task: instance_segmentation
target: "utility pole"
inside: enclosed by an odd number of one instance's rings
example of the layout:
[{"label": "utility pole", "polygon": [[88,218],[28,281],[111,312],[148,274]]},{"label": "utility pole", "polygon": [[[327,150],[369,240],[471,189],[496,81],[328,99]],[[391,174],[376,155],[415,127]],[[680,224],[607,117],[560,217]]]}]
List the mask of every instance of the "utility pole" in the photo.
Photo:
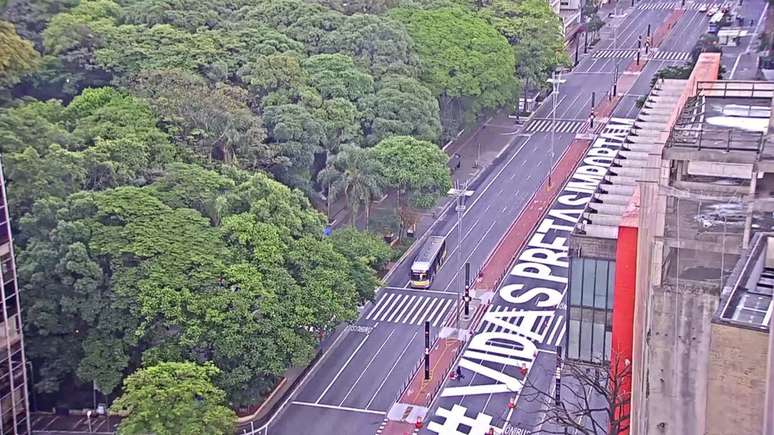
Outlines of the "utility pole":
[{"label": "utility pole", "polygon": [[578,65],[579,51],[579,45],[580,41],[578,40],[577,33],[575,39],[576,40],[575,47],[575,56],[574,65],[576,66]]},{"label": "utility pole", "polygon": [[565,82],[567,80],[561,79],[561,73],[557,74],[555,70],[552,74],[552,78],[547,80],[552,86],[552,117],[551,140],[550,163],[548,169],[548,186],[551,187],[551,174],[554,162],[555,133],[556,127],[556,108],[557,98],[559,91],[559,85]]},{"label": "utility pole", "polygon": [[[466,211],[465,199],[473,194],[473,191],[467,190],[468,183],[466,180],[465,185],[462,189],[457,181],[455,183],[455,187],[448,192],[448,195],[456,197],[457,225],[458,230],[457,251],[457,264],[462,267],[461,243],[462,239],[462,219],[465,209]],[[458,294],[456,308],[456,327],[458,331],[460,327],[460,313],[462,308],[461,305],[464,287],[464,281],[460,288],[460,293]]]},{"label": "utility pole", "polygon": [[430,377],[430,322],[428,319],[425,323],[425,335],[424,368],[424,379],[429,381]]},{"label": "utility pole", "polygon": [[588,31],[586,30],[584,30],[584,53],[585,55],[588,51]]},{"label": "utility pole", "polygon": [[464,305],[464,314],[466,317],[469,316],[469,306],[471,299],[469,292],[470,286],[470,263],[465,262],[465,282]]}]

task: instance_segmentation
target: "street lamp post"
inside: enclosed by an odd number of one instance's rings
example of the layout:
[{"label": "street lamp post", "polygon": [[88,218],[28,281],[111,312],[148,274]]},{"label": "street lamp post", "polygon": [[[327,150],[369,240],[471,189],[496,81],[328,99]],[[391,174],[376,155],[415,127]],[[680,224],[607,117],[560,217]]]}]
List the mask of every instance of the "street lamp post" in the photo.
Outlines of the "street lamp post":
[{"label": "street lamp post", "polygon": [[32,361],[27,359],[26,363],[30,376],[31,385],[30,386],[30,390],[31,394],[30,399],[30,404],[32,411],[37,410],[36,405],[35,394],[35,382]]},{"label": "street lamp post", "polygon": [[546,81],[552,85],[552,123],[550,145],[551,145],[550,156],[550,163],[548,169],[548,186],[551,187],[551,174],[554,161],[555,134],[556,128],[556,103],[559,90],[559,85],[565,82],[567,80],[561,79],[561,73],[558,74],[554,71],[551,78]]},{"label": "street lamp post", "polygon": [[[465,198],[473,195],[473,191],[466,190],[468,182],[466,180],[464,187],[460,188],[459,184],[449,191],[448,194],[455,197],[456,203],[457,220],[458,236],[456,251],[457,249],[457,262],[461,268],[465,266],[462,263],[461,245],[462,237],[462,219],[465,209],[466,211]],[[456,329],[459,331],[460,326],[460,316],[462,297],[464,290],[465,283],[463,274],[460,274],[462,282],[460,288],[460,292],[457,299]]]}]

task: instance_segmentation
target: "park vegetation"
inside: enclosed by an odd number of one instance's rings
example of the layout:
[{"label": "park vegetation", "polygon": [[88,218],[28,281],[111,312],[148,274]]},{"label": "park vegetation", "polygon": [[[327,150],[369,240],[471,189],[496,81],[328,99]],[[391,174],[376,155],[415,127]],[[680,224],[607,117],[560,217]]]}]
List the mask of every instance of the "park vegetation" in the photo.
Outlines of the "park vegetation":
[{"label": "park vegetation", "polygon": [[[146,420],[148,395],[156,389],[185,400],[179,414],[213,413],[212,433],[219,433],[224,404],[234,408],[255,403],[267,394],[288,367],[306,364],[314,357],[320,339],[338,324],[356,319],[358,306],[373,298],[379,275],[394,254],[377,236],[353,227],[323,237],[328,202],[345,201],[354,218],[386,193],[395,193],[398,207],[431,208],[451,186],[446,154],[438,146],[482,114],[502,106],[513,108],[524,84],[542,84],[555,67],[568,64],[559,19],[543,0],[495,0],[484,3],[444,0],[385,1],[217,0],[7,0],[0,2],[0,142],[16,248],[27,352],[35,371],[34,390],[64,402],[70,390],[95,386],[109,401],[122,395],[115,408],[137,413],[126,422],[127,433],[165,432]],[[207,386],[209,408],[192,408],[188,398],[196,385],[174,387],[166,381],[179,375]]]}]

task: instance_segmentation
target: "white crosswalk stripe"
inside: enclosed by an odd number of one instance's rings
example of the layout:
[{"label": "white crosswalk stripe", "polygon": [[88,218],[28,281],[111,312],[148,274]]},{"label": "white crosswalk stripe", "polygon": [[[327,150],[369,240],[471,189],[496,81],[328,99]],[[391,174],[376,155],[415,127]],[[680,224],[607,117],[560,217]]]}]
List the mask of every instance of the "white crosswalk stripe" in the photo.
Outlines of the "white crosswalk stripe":
[{"label": "white crosswalk stripe", "polygon": [[376,321],[420,325],[429,320],[435,328],[440,325],[446,314],[453,305],[454,299],[432,296],[390,292],[383,294],[365,318]]},{"label": "white crosswalk stripe", "polygon": [[525,132],[551,132],[552,130],[558,133],[578,133],[583,127],[586,121],[574,120],[556,120],[555,129],[554,124],[552,119],[542,119],[534,119],[525,126]]},{"label": "white crosswalk stripe", "polygon": [[[531,332],[535,332],[541,334],[545,334],[548,330],[550,324],[551,324],[553,316],[552,312],[546,311],[546,315],[541,317],[531,328]],[[501,332],[506,330],[506,327],[492,323],[486,322],[482,322],[479,327],[479,332]],[[516,319],[504,317],[503,321],[513,324],[518,327],[524,323],[524,317],[517,317]],[[503,306],[490,306],[488,312],[520,311],[515,309],[509,309]]]},{"label": "white crosswalk stripe", "polygon": [[637,5],[637,9],[649,10],[672,9],[677,8],[682,3],[678,2],[665,2],[661,1],[657,2],[652,2],[642,2]]},{"label": "white crosswalk stripe", "polygon": [[733,2],[725,1],[727,2],[694,2],[686,1],[684,7],[682,1],[642,1],[637,6],[638,9],[649,10],[669,10],[683,8],[691,10],[697,10],[704,11],[714,8],[712,7],[723,8],[730,8],[733,6]]},{"label": "white crosswalk stripe", "polygon": [[690,58],[691,52],[663,51],[656,51],[652,54],[651,59],[657,60],[678,61],[688,61]]},{"label": "white crosswalk stripe", "polygon": [[565,316],[561,314],[557,314],[552,321],[547,329],[544,341],[545,344],[552,346],[556,346],[561,345],[565,330]]},{"label": "white crosswalk stripe", "polygon": [[637,49],[600,49],[592,53],[592,58],[614,58],[621,59],[635,57],[637,52]]}]

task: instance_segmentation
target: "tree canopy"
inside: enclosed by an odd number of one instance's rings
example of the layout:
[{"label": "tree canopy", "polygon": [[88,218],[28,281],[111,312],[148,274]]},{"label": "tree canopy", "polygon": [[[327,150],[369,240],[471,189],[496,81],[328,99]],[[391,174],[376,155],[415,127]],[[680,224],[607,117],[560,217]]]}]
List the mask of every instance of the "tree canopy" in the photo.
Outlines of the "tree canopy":
[{"label": "tree canopy", "polygon": [[[290,190],[262,174],[250,175],[238,172],[226,176],[192,165],[174,164],[163,178],[144,188],[122,187],[101,192],[79,192],[64,199],[51,197],[37,202],[31,213],[21,219],[21,228],[27,247],[19,254],[19,275],[25,286],[25,304],[28,308],[28,332],[44,340],[30,340],[30,356],[43,361],[41,385],[54,392],[70,369],[83,381],[95,380],[101,391],[109,394],[119,385],[124,373],[144,361],[191,360],[201,362],[212,361],[222,371],[215,379],[235,403],[250,403],[290,365],[302,363],[312,358],[319,333],[329,331],[337,322],[355,319],[355,305],[371,296],[376,283],[374,268],[383,262],[384,252],[353,236],[348,239],[321,239],[323,220],[299,191]],[[48,346],[69,351],[51,355]]]},{"label": "tree canopy", "polygon": [[39,60],[39,55],[34,49],[32,43],[23,39],[16,33],[15,26],[9,22],[0,20],[0,88],[9,87],[18,83],[23,75],[30,72],[36,68]]},{"label": "tree canopy", "polygon": [[438,197],[445,194],[451,187],[451,179],[447,165],[448,158],[446,154],[432,143],[415,139],[409,136],[394,136],[382,141],[374,147],[373,151],[377,159],[383,166],[383,173],[388,183],[399,189],[405,189],[411,194],[414,205],[421,207],[430,207]]},{"label": "tree canopy", "polygon": [[[345,198],[355,223],[382,194],[397,192],[398,206],[431,207],[451,186],[446,154],[437,146],[485,111],[514,104],[520,82],[538,80],[565,59],[558,18],[539,0],[501,0],[476,4],[447,0],[361,1],[247,0],[0,0],[0,144],[22,293],[27,351],[36,369],[35,389],[64,403],[71,389],[90,388],[92,381],[102,393],[120,398],[116,408],[133,411],[123,430],[164,432],[169,428],[143,410],[154,387],[182,400],[172,417],[183,428],[194,415],[207,421],[203,433],[228,433],[234,421],[221,407],[256,403],[272,389],[287,368],[311,361],[323,335],[357,316],[357,307],[371,299],[393,250],[379,238],[354,228],[325,231],[325,199]],[[189,386],[208,386],[207,410],[191,406]],[[188,380],[179,387],[162,382],[179,376]],[[212,411],[212,420],[197,413]]]},{"label": "tree canopy", "polygon": [[424,9],[402,8],[391,11],[391,16],[404,23],[415,43],[420,60],[421,76],[439,99],[444,119],[461,117],[469,119],[483,109],[494,108],[507,103],[513,103],[518,89],[514,75],[515,59],[507,40],[484,20],[462,7],[444,7],[437,9]]},{"label": "tree canopy", "polygon": [[118,411],[128,412],[127,418],[122,419],[120,426],[121,433],[130,434],[143,434],[152,433],[161,435],[178,433],[193,434],[219,434],[224,435],[233,433],[236,425],[236,414],[226,406],[226,395],[222,390],[213,385],[212,380],[219,370],[211,364],[199,365],[189,362],[168,362],[140,369],[125,379],[123,395],[117,399],[112,408]]}]

